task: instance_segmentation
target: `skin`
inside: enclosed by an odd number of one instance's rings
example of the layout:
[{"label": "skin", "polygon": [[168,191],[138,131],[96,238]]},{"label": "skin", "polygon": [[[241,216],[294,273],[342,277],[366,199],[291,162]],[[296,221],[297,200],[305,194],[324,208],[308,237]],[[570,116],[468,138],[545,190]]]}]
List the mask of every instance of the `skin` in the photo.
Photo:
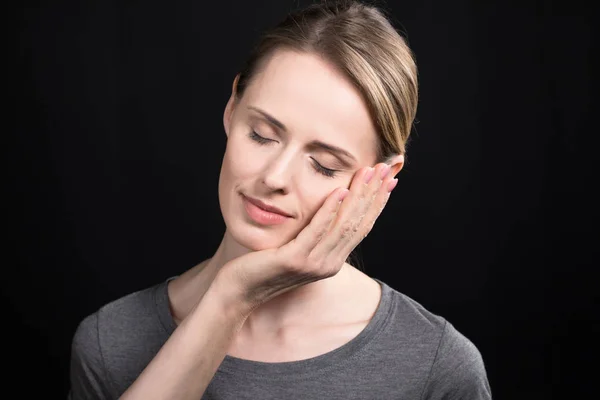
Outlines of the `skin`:
[{"label": "skin", "polygon": [[[236,99],[236,78],[223,117],[227,143],[219,181],[219,201],[226,228],[221,244],[213,256],[183,274],[168,285],[172,313],[176,322],[180,322],[203,296],[221,267],[230,261],[249,253],[282,246],[294,239],[309,223],[331,193],[339,188],[350,188],[353,179],[363,178],[367,168],[375,166],[376,132],[365,103],[353,85],[329,63],[312,54],[279,50],[275,53],[250,83],[243,97]],[[368,322],[379,302],[381,294],[379,284],[345,262],[339,272],[330,277],[295,288],[272,299],[253,310],[246,320],[229,354],[266,361],[281,361],[304,358],[331,350],[355,336]],[[274,205],[293,216],[281,225],[261,226],[248,220],[243,205],[241,193]],[[331,152],[307,146],[313,140],[320,140],[344,149],[354,157],[344,165]],[[392,160],[389,176],[394,177],[403,167],[403,156],[399,155]],[[325,168],[336,171],[333,177],[327,176],[315,169],[316,163]],[[262,145],[248,135],[253,132],[269,142]],[[258,110],[281,122],[286,129],[277,126]],[[378,165],[375,171],[377,178],[383,165]],[[310,335],[311,340],[298,341]]]}]

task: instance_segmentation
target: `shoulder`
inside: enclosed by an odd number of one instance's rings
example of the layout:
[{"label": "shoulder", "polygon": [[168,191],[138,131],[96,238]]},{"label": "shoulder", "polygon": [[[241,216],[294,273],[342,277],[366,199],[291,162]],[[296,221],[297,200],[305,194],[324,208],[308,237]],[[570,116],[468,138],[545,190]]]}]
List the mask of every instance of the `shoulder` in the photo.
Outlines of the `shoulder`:
[{"label": "shoulder", "polygon": [[426,343],[427,351],[433,354],[437,349],[444,333],[447,321],[442,317],[430,311],[417,301],[406,295],[390,287],[386,283],[386,291],[389,297],[389,302],[391,303],[389,320],[393,327],[392,331],[402,333],[400,337],[405,341],[417,344],[421,347]]},{"label": "shoulder", "polygon": [[115,386],[112,390],[119,392],[137,377],[159,349],[168,337],[167,330],[162,324],[157,309],[157,290],[167,283],[163,283],[126,295],[103,306],[95,312],[85,317],[78,326],[72,340],[71,371],[72,386],[79,380],[84,379],[87,386],[95,385],[94,391],[109,390],[101,386],[111,383]]},{"label": "shoulder", "polygon": [[392,304],[392,322],[394,326],[396,344],[400,340],[406,344],[404,348],[414,355],[413,364],[415,372],[420,371],[422,378],[425,382],[422,399],[471,399],[475,400],[491,399],[491,393],[482,356],[476,346],[443,317],[428,310],[418,302],[392,288],[391,292]]},{"label": "shoulder", "polygon": [[139,330],[143,327],[155,326],[157,322],[157,292],[165,283],[160,284],[134,292],[111,302],[103,306],[96,312],[98,320],[98,327],[101,334],[109,335],[112,332],[118,331],[127,332],[130,330]]},{"label": "shoulder", "polygon": [[95,312],[83,319],[76,331],[74,341],[92,337],[91,332],[95,330],[96,338],[103,347],[110,342],[111,346],[126,342],[130,340],[129,336],[134,333],[150,333],[160,327],[160,320],[157,315],[156,290],[162,285],[160,284],[131,293],[104,305]]},{"label": "shoulder", "polygon": [[152,288],[147,288],[127,295],[104,305],[96,311],[86,316],[78,325],[72,340],[72,345],[75,350],[79,350],[88,353],[92,350],[100,351],[102,346],[107,339],[118,339],[114,337],[114,333],[123,333],[143,322],[149,315],[149,310],[152,303]]},{"label": "shoulder", "polygon": [[152,348],[153,344],[162,342],[167,334],[167,329],[164,325],[159,314],[159,306],[166,282],[162,283],[130,294],[109,303],[100,308],[96,313],[98,336],[99,344],[102,348],[106,358],[114,362],[123,359],[123,355],[133,355],[135,352]]},{"label": "shoulder", "polygon": [[430,393],[426,398],[435,399],[491,399],[491,392],[482,356],[476,346],[450,323],[446,322],[434,362],[432,366],[426,390]]}]

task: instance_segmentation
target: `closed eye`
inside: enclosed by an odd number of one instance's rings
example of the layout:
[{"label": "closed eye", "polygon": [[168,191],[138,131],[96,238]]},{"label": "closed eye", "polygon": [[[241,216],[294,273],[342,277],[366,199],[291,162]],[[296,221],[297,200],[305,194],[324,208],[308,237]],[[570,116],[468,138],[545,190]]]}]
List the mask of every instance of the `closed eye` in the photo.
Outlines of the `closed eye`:
[{"label": "closed eye", "polygon": [[249,133],[249,137],[253,140],[257,142],[262,145],[263,144],[265,144],[272,141],[259,135],[253,130]]},{"label": "closed eye", "polygon": [[314,164],[314,166],[317,171],[327,177],[328,177],[332,178],[335,177],[336,170],[329,169],[322,166],[315,160],[313,158]]},{"label": "closed eye", "polygon": [[[321,165],[313,158],[313,166],[315,171],[324,176],[330,178],[334,178],[336,175],[336,170],[326,168]],[[268,139],[258,135],[253,129],[248,135],[250,139],[256,142],[260,145],[266,145],[271,142],[274,142],[274,140]]]}]

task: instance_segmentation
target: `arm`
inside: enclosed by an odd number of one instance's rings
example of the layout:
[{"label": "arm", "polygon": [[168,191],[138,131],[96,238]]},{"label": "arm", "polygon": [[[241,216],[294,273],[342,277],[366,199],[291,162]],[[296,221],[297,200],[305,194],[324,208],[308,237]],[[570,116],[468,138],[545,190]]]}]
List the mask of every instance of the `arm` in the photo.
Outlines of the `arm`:
[{"label": "arm", "polygon": [[309,223],[294,239],[280,247],[250,252],[230,261],[221,267],[217,276],[200,302],[176,330],[138,378],[122,396],[121,400],[154,399],[197,399],[201,397],[224,358],[234,338],[254,308],[280,294],[311,282],[330,277],[338,273],[349,254],[368,233],[390,197],[391,168],[379,163],[377,169],[363,168],[352,180],[350,189],[335,190],[331,192]]},{"label": "arm", "polygon": [[[393,178],[389,167],[383,168],[384,164],[378,164],[376,168],[361,168],[354,177],[349,189],[334,190],[299,235],[281,247],[251,252],[230,261],[222,267],[202,299],[179,326],[148,365],[121,397],[125,400],[148,399],[196,399],[201,397],[224,358],[233,340],[254,308],[280,294],[306,284],[335,275],[340,269],[350,253],[372,228],[390,196],[393,186],[389,186]],[[97,372],[92,380],[86,376],[89,382],[84,382],[86,388],[94,388],[93,382],[97,382],[104,391],[111,381],[101,372]],[[90,358],[98,361],[92,364],[94,371],[104,371],[97,336]],[[88,395],[88,391],[74,389],[72,400],[92,398],[113,398],[94,390],[94,396]]]},{"label": "arm", "polygon": [[219,285],[216,279],[191,313],[187,316],[136,380],[120,398],[124,400],[147,399],[200,399],[225,356],[235,336],[251,311],[230,286],[227,291],[221,289],[224,285]]}]

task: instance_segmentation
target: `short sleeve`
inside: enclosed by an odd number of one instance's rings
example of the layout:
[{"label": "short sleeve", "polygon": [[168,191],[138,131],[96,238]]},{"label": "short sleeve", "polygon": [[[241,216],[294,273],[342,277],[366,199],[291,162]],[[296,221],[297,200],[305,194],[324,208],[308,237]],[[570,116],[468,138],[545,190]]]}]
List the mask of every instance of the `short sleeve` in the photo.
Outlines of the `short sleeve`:
[{"label": "short sleeve", "polygon": [[423,400],[488,400],[492,398],[491,391],[482,357],[475,345],[453,327],[453,325],[446,321],[437,353],[431,369],[427,385],[422,397]]},{"label": "short sleeve", "polygon": [[106,373],[103,362],[98,335],[98,314],[94,313],[85,318],[79,325],[73,338],[71,348],[70,373],[70,390],[68,396],[68,400],[75,400],[108,399],[112,398],[107,387]]}]

